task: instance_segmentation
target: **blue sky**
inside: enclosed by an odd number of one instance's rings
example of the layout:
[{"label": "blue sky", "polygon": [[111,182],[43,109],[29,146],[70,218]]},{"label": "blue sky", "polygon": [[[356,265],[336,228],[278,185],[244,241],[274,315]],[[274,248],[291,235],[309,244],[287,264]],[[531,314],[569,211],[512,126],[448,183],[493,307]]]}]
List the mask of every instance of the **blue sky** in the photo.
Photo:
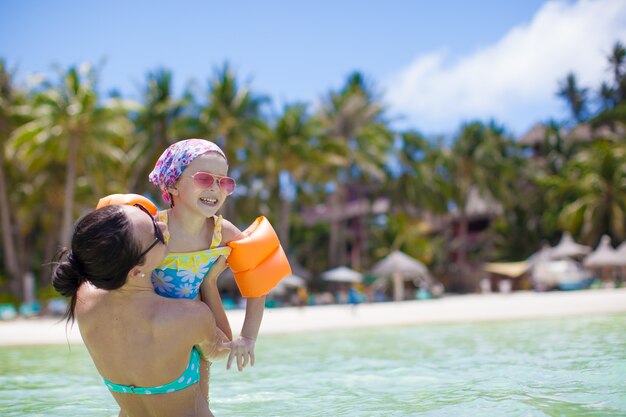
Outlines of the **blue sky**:
[{"label": "blue sky", "polygon": [[539,1],[406,1],[224,2],[183,0],[178,2],[69,0],[58,2],[40,0],[0,1],[0,56],[17,69],[18,81],[33,73],[54,74],[54,65],[66,66],[89,62],[101,67],[100,87],[104,92],[116,87],[126,97],[136,97],[147,72],[163,66],[173,71],[178,92],[191,80],[204,89],[214,69],[227,60],[242,80],[250,83],[253,90],[269,96],[277,110],[286,102],[305,101],[314,104],[331,89],[338,89],[352,70],[361,70],[376,87],[398,127],[414,128],[429,134],[454,132],[464,120],[494,118],[516,134],[524,133],[535,121],[566,117],[565,106],[554,96],[558,82],[572,69],[584,84],[595,87],[608,76],[604,57],[616,39],[626,43],[626,0]]}]

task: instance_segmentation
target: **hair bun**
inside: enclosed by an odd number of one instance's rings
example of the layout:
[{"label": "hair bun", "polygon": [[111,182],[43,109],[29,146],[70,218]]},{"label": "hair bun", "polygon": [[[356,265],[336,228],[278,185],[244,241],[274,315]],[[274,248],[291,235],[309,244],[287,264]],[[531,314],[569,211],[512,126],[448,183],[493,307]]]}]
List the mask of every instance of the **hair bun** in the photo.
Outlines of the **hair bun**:
[{"label": "hair bun", "polygon": [[71,297],[75,295],[82,282],[86,279],[82,268],[79,262],[73,256],[72,252],[68,252],[66,260],[59,262],[52,279],[52,284],[57,292],[64,296]]}]

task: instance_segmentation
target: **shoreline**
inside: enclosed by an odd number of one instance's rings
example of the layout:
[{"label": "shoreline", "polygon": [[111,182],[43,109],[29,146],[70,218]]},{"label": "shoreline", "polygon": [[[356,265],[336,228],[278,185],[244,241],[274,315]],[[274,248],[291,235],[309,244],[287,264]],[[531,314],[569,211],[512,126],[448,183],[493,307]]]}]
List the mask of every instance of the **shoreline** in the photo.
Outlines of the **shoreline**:
[{"label": "shoreline", "polygon": [[[328,305],[266,309],[260,331],[260,338],[265,334],[276,334],[387,326],[517,320],[575,316],[597,314],[626,313],[626,288],[541,293],[528,292],[458,295],[445,296],[440,299],[360,304],[355,306],[349,305]],[[55,317],[43,317],[0,321],[0,346],[27,346],[83,343],[76,323],[66,328],[66,322]],[[228,310],[227,315],[235,336],[242,325],[246,310]]]}]

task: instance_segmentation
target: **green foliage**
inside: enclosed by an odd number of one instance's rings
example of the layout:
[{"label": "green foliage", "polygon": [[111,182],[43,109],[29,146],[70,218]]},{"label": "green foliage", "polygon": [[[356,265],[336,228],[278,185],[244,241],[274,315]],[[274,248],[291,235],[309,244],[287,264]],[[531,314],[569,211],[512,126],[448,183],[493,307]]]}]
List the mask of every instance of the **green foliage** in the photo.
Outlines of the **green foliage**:
[{"label": "green foliage", "polygon": [[51,284],[50,285],[42,286],[37,289],[37,299],[44,302],[49,300],[55,298],[61,297],[61,295],[55,290]]},{"label": "green foliage", "polygon": [[[371,82],[360,72],[350,74],[339,89],[327,92],[315,110],[307,103],[288,104],[276,114],[270,111],[270,100],[243,82],[227,63],[209,77],[207,90],[199,95],[190,87],[179,97],[173,91],[173,74],[163,67],[147,74],[138,103],[117,96],[106,98],[97,93],[98,74],[88,66],[70,67],[53,80],[44,79],[32,88],[16,87],[5,63],[0,59],[0,172],[11,187],[6,196],[11,229],[2,231],[18,250],[18,264],[39,276],[40,298],[54,297],[44,264],[50,261],[67,233],[61,231],[62,218],[69,213],[71,221],[94,206],[99,196],[119,192],[147,193],[159,202],[158,192],[145,177],[168,144],[187,137],[204,137],[216,141],[228,154],[231,172],[241,185],[225,207],[225,216],[243,228],[262,213],[275,224],[290,256],[316,276],[327,268],[356,260],[346,255],[347,247],[359,247],[359,266],[364,269],[393,250],[401,250],[438,270],[445,270],[452,248],[471,261],[518,260],[536,251],[544,240],[553,244],[565,228],[588,244],[595,244],[602,234],[609,234],[617,241],[626,238],[626,152],[619,128],[626,123],[626,53],[622,43],[616,43],[608,58],[611,77],[600,89],[601,105],[591,107],[589,89],[579,85],[575,74],[568,74],[557,90],[572,109],[572,121],[548,123],[545,142],[537,159],[525,156],[502,127],[493,122],[474,121],[462,124],[448,145],[414,131],[393,131],[382,100]],[[489,227],[479,250],[471,249],[463,237],[451,248],[450,218],[468,222],[467,203],[474,189],[503,209]],[[594,127],[611,126],[612,142],[572,144],[562,133],[562,126],[586,120]],[[329,212],[342,213],[357,203],[371,207],[379,200],[388,201],[388,208],[377,214],[366,213],[347,218],[331,219]],[[316,206],[329,209],[317,219],[302,218]],[[7,277],[6,256],[3,252],[0,273]]]}]

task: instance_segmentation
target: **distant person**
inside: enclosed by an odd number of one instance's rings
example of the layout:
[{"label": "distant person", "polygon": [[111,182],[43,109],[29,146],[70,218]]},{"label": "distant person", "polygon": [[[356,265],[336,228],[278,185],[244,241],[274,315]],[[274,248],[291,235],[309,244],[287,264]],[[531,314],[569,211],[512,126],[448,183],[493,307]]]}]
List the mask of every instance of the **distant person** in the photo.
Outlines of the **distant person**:
[{"label": "distant person", "polygon": [[[139,205],[135,207],[112,205],[91,212],[77,222],[71,243],[71,250],[65,250],[53,277],[53,286],[61,294],[71,298],[67,314],[68,321],[77,320],[81,335],[97,369],[121,409],[120,416],[134,417],[153,416],[173,417],[178,416],[211,416],[206,395],[209,381],[200,377],[200,359],[214,360],[228,355],[229,340],[216,326],[213,315],[206,304],[192,300],[176,300],[159,296],[154,291],[150,277],[153,269],[162,262],[167,252],[163,233],[167,225],[155,220],[145,207]],[[225,260],[221,256],[207,276],[207,280],[215,280],[225,267]]]},{"label": "distant person", "polygon": [[348,297],[347,295],[348,300],[348,304],[352,305],[356,305],[360,303],[361,301],[361,296],[359,292],[355,287],[356,286],[351,286],[348,291]]},{"label": "distant person", "polygon": [[298,306],[306,306],[308,302],[309,296],[306,286],[302,286],[297,288],[296,293],[297,294]]}]

